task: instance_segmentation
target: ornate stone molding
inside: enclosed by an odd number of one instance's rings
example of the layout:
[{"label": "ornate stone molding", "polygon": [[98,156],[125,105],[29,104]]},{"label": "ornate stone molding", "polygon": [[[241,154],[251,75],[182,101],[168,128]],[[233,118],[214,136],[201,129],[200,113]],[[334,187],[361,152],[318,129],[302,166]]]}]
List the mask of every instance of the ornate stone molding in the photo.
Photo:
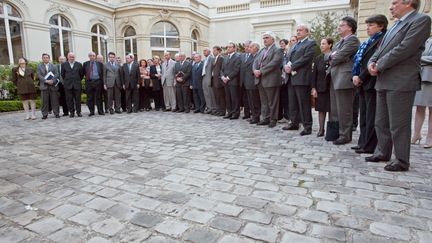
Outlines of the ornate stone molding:
[{"label": "ornate stone molding", "polygon": [[72,27],[73,28],[78,25],[78,23],[75,17],[72,12],[71,8],[67,6],[56,3],[52,2],[49,7],[46,11],[44,22],[47,23],[49,23],[49,19],[54,15],[56,14],[60,14],[66,17],[72,23],[70,23]]},{"label": "ornate stone molding", "polygon": [[159,22],[160,21],[165,21],[169,22],[175,26],[178,30],[180,35],[182,35],[182,29],[180,24],[181,22],[180,20],[173,16],[171,15],[174,13],[169,10],[165,9],[160,9],[158,14],[149,19],[149,24],[147,28],[146,33],[150,33],[151,29],[155,23]]},{"label": "ornate stone molding", "polygon": [[24,1],[20,0],[7,0],[6,3],[8,3],[15,7],[20,13],[23,16],[20,16],[24,19],[31,19],[30,14],[30,13],[29,9],[27,5]]},{"label": "ornate stone molding", "polygon": [[109,36],[110,36],[113,29],[112,22],[112,20],[108,18],[101,16],[97,16],[93,18],[89,21],[89,23],[88,30],[91,31],[91,28],[96,24],[101,24],[104,28]]}]

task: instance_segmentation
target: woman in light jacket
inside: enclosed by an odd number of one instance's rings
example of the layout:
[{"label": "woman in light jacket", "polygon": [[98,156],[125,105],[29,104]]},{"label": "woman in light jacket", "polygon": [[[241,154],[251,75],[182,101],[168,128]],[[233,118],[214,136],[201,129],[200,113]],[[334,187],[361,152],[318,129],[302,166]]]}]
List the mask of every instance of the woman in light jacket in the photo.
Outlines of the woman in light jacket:
[{"label": "woman in light jacket", "polygon": [[417,91],[415,98],[414,104],[416,107],[415,121],[414,132],[411,143],[414,144],[418,143],[419,144],[422,138],[421,133],[422,126],[425,119],[426,107],[429,107],[428,130],[425,143],[423,147],[426,148],[432,148],[432,83],[432,36],[426,42],[424,51],[421,58],[421,79],[422,81],[421,90]]}]

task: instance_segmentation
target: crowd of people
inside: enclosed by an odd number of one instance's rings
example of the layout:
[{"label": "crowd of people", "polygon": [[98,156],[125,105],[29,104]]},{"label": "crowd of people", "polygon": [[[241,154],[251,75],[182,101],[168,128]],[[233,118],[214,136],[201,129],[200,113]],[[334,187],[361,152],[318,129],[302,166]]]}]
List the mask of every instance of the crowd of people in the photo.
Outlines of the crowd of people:
[{"label": "crowd of people", "polygon": [[[368,39],[361,44],[356,36],[357,24],[355,19],[348,16],[341,19],[337,29],[340,38],[338,42],[329,37],[322,38],[319,43],[309,37],[310,31],[306,24],[297,25],[296,36],[275,43],[276,35],[272,32],[267,32],[262,35],[264,46],[252,41],[244,41],[244,53],[238,53],[236,43],[229,42],[225,51],[219,46],[204,49],[203,54],[193,53],[191,59],[181,52],[172,57],[167,51],[162,60],[157,55],[148,60],[136,60],[133,54],[126,55],[125,63],[111,51],[108,55],[108,62],[103,63],[103,57],[92,52],[88,54],[89,60],[82,64],[76,61],[74,53],[68,53],[67,58],[60,57],[58,66],[51,64],[49,54],[44,54],[36,72],[26,67],[25,58],[19,58],[19,66],[13,69],[12,74],[25,108],[26,119],[35,119],[35,102],[36,92],[32,82],[36,74],[39,81],[42,103],[42,119],[46,119],[51,109],[56,118],[60,117],[59,106],[62,106],[63,116],[81,117],[81,80],[85,78],[89,116],[95,115],[95,105],[99,115],[156,110],[188,113],[193,109],[195,113],[204,113],[232,120],[239,119],[243,108],[243,118],[253,124],[273,128],[282,119],[289,120],[282,130],[300,130],[302,136],[312,134],[312,105],[319,114],[319,130],[317,135],[337,145],[351,143],[356,111],[354,99],[358,95],[360,114],[360,133],[358,144],[352,147],[358,153],[373,154],[364,159],[369,162],[391,161],[384,168],[389,171],[406,171],[409,167],[411,126],[411,112],[414,101],[417,108],[414,137],[411,142],[416,143],[421,140],[420,130],[425,116],[425,107],[432,107],[432,52],[431,41],[424,43],[430,35],[431,21],[429,17],[418,12],[419,0],[393,0],[389,10],[397,21],[388,29],[388,19],[383,15],[373,15],[366,19]],[[432,148],[432,129],[430,125],[424,148]],[[393,150],[396,159],[390,161]],[[317,53],[318,43],[322,53]],[[424,81],[420,91],[420,80]],[[329,119],[325,126],[327,112]]]}]

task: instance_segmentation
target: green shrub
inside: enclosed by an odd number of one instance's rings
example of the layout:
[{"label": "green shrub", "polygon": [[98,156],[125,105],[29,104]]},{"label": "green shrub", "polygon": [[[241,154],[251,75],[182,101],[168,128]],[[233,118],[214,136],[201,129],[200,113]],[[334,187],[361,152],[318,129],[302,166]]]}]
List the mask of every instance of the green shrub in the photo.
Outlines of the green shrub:
[{"label": "green shrub", "polygon": [[[23,110],[22,102],[18,100],[0,100],[0,112],[5,112],[18,111]],[[36,107],[38,110],[41,106],[41,102],[39,98],[37,101],[36,99]]]}]

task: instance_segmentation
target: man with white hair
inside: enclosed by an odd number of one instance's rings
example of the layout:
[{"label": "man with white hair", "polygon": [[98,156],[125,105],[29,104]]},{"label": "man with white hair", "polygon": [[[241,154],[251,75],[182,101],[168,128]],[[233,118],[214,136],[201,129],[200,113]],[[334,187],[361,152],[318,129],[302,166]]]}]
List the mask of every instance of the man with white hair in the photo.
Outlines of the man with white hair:
[{"label": "man with white hair", "polygon": [[240,93],[239,88],[240,82],[239,78],[241,61],[240,54],[236,53],[237,48],[235,43],[229,41],[227,48],[227,56],[224,60],[222,65],[221,74],[221,78],[225,88],[226,106],[228,114],[223,118],[232,120],[238,119],[240,115]]},{"label": "man with white hair", "polygon": [[252,42],[249,46],[250,56],[247,60],[245,64],[245,70],[243,80],[244,87],[247,93],[247,101],[249,105],[251,118],[250,120],[250,124],[256,124],[260,121],[261,109],[261,105],[259,93],[257,86],[255,84],[255,77],[253,71],[253,64],[257,56],[260,49],[260,45],[256,42]]},{"label": "man with white hair", "polygon": [[176,86],[176,95],[178,110],[178,112],[182,112],[189,113],[190,111],[190,81],[192,69],[192,64],[188,61],[186,61],[186,55],[183,53],[179,53],[179,60],[176,64],[174,70],[176,81],[175,88]]},{"label": "man with white hair", "polygon": [[211,54],[211,52],[210,48],[205,48],[203,52],[204,55],[203,66],[202,74],[203,78],[203,88],[204,96],[207,108],[208,109],[204,112],[207,114],[213,114],[217,112],[215,97],[213,90],[211,86],[212,78],[213,66],[214,58]]},{"label": "man with white hair", "polygon": [[275,45],[275,33],[270,31],[263,34],[264,47],[260,52],[260,53],[255,59],[253,67],[255,78],[255,84],[258,85],[261,103],[261,110],[262,120],[256,125],[267,125],[271,128],[276,126],[278,118],[280,90],[280,86],[282,85],[281,78],[281,69],[280,67],[283,60],[283,51]]},{"label": "man with white hair", "polygon": [[161,66],[162,66],[162,75],[161,80],[163,88],[163,94],[166,108],[165,111],[171,111],[175,112],[176,110],[176,106],[175,85],[174,87],[175,79],[174,69],[176,61],[175,63],[175,61],[171,59],[171,55],[169,52],[165,52],[164,55],[164,60]]},{"label": "man with white hair", "polygon": [[249,64],[251,58],[252,60],[252,56],[250,53],[250,45],[252,42],[251,40],[247,40],[245,41],[244,42],[244,49],[245,53],[241,54],[240,76],[240,103],[244,108],[244,114],[243,119],[248,119],[252,116],[251,115],[250,109],[248,101],[247,92],[245,88],[244,80],[245,78],[246,72],[252,72],[252,68]]},{"label": "man with white hair", "polygon": [[87,105],[90,111],[89,116],[93,116],[95,113],[95,103],[98,110],[98,115],[105,115],[103,110],[102,103],[101,95],[103,82],[103,64],[97,61],[96,60],[96,54],[93,52],[88,53],[89,61],[84,62],[83,67],[83,72],[85,76],[86,83]]},{"label": "man with white hair", "polygon": [[309,30],[307,26],[303,24],[297,25],[297,43],[290,50],[289,55],[289,62],[284,67],[285,73],[287,74],[287,78],[289,103],[289,111],[291,123],[282,129],[285,130],[298,130],[300,121],[303,125],[303,131],[299,133],[301,136],[308,135],[312,133],[311,92],[311,80],[310,76],[312,72],[312,63],[315,56],[316,42],[308,38],[309,34]]},{"label": "man with white hair", "polygon": [[138,92],[139,86],[140,72],[138,64],[134,62],[134,58],[133,54],[127,54],[126,57],[126,63],[124,63],[121,69],[121,76],[123,87],[126,92],[126,99],[127,113],[138,112],[139,102],[139,97]]},{"label": "man with white hair", "polygon": [[67,56],[67,62],[64,62],[61,66],[61,74],[63,81],[69,113],[69,115],[71,118],[75,116],[75,110],[78,117],[82,117],[81,110],[81,81],[84,75],[83,70],[82,64],[76,61],[75,60],[75,53],[69,52]]}]

